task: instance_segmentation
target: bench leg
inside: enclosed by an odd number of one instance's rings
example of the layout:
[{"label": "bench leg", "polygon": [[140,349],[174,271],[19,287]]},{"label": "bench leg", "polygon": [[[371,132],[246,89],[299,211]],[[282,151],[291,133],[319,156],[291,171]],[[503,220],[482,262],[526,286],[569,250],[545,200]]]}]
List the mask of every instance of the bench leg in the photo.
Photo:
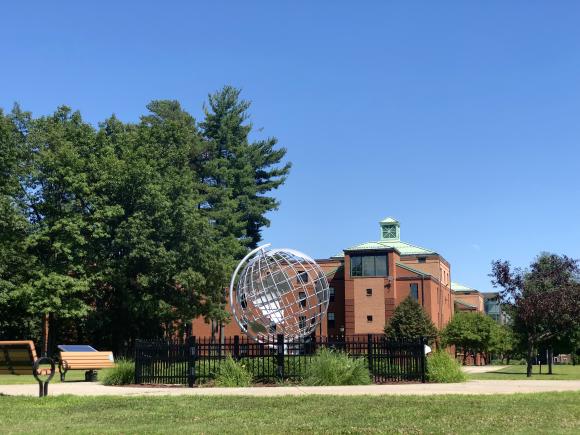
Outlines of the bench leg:
[{"label": "bench leg", "polygon": [[66,370],[66,366],[64,362],[62,361],[61,361],[58,366],[58,368],[60,376],[60,381],[64,383],[65,381]]}]

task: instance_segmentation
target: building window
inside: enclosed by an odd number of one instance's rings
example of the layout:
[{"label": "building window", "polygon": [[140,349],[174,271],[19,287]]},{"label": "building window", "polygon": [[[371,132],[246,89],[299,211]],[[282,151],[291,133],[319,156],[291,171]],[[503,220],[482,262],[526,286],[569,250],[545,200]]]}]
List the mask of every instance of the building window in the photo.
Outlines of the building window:
[{"label": "building window", "polygon": [[329,302],[334,302],[335,300],[335,288],[333,287],[329,287]]},{"label": "building window", "polygon": [[397,235],[396,225],[384,225],[382,228],[382,237],[385,239],[395,239]]},{"label": "building window", "polygon": [[297,274],[297,281],[299,284],[302,283],[308,283],[308,273],[303,271],[299,271]]},{"label": "building window", "polygon": [[410,285],[410,296],[416,301],[418,301],[418,284],[414,283],[413,283],[411,284]]},{"label": "building window", "polygon": [[418,257],[418,263],[426,263],[426,257]]},{"label": "building window", "polygon": [[299,328],[301,329],[305,329],[306,325],[306,317],[304,316],[299,316]]},{"label": "building window", "polygon": [[327,317],[327,324],[328,328],[335,328],[335,313],[333,312],[328,312]]},{"label": "building window", "polygon": [[366,291],[366,295],[368,296],[372,296],[373,290],[372,292],[372,288],[367,288]]},{"label": "building window", "polygon": [[351,276],[355,277],[358,276],[388,276],[387,255],[385,254],[377,254],[375,255],[353,255],[350,257],[351,263]]},{"label": "building window", "polygon": [[367,315],[367,322],[372,322],[373,320],[373,316],[371,315]]},{"label": "building window", "polygon": [[247,302],[245,293],[242,293],[240,299],[240,304],[243,309],[246,309],[247,307]]},{"label": "building window", "polygon": [[351,276],[362,276],[362,257],[360,256],[351,256],[350,258],[351,270]]},{"label": "building window", "polygon": [[302,308],[306,307],[306,293],[304,292],[299,292],[299,301],[300,305]]}]

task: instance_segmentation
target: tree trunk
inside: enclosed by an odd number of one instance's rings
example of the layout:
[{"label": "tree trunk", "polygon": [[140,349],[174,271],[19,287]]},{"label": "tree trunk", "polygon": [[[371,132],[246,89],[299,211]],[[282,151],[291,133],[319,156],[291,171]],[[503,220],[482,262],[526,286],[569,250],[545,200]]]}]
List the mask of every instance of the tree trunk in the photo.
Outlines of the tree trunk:
[{"label": "tree trunk", "polygon": [[43,314],[42,331],[42,356],[47,356],[48,350],[49,327],[49,315],[50,314],[47,313]]},{"label": "tree trunk", "polygon": [[548,366],[549,370],[548,374],[552,375],[553,374],[552,370],[553,360],[553,350],[551,346],[548,349]]},{"label": "tree trunk", "polygon": [[532,375],[533,364],[534,352],[534,347],[532,343],[528,343],[527,354],[527,369],[526,373],[527,377],[531,377]]}]

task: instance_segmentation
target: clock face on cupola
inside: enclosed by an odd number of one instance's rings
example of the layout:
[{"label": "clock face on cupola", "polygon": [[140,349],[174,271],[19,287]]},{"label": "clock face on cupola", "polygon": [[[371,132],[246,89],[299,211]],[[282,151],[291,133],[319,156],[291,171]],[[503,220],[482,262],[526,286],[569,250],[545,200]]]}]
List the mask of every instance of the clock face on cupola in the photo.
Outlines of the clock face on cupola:
[{"label": "clock face on cupola", "polygon": [[384,219],[380,222],[381,230],[381,239],[383,240],[396,241],[400,240],[400,225],[398,221],[394,219],[389,217]]}]

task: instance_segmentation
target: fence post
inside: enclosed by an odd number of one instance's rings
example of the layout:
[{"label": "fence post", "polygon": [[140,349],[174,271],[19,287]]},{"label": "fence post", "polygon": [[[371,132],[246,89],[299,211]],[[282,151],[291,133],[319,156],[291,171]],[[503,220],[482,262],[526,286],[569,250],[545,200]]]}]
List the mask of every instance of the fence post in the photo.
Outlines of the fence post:
[{"label": "fence post", "polygon": [[281,380],[285,379],[284,378],[284,335],[282,334],[278,334],[277,337],[277,377]]},{"label": "fence post", "polygon": [[141,344],[140,340],[137,340],[135,344],[135,384],[141,384],[142,382],[142,363],[140,344]]},{"label": "fence post", "polygon": [[420,344],[421,372],[421,382],[424,383],[426,382],[426,355],[425,351],[426,339],[425,337],[421,337],[420,340]]},{"label": "fence post", "polygon": [[235,336],[234,337],[233,357],[234,360],[238,361],[240,358],[240,347],[239,336],[237,335]]},{"label": "fence post", "polygon": [[367,341],[367,352],[368,364],[369,370],[372,375],[373,369],[373,357],[372,350],[373,345],[372,341],[373,337],[372,334],[368,334]]},{"label": "fence post", "polygon": [[196,351],[196,336],[190,336],[187,340],[187,356],[188,354],[187,363],[187,369],[188,387],[194,387],[195,381],[195,361],[197,352]]}]

